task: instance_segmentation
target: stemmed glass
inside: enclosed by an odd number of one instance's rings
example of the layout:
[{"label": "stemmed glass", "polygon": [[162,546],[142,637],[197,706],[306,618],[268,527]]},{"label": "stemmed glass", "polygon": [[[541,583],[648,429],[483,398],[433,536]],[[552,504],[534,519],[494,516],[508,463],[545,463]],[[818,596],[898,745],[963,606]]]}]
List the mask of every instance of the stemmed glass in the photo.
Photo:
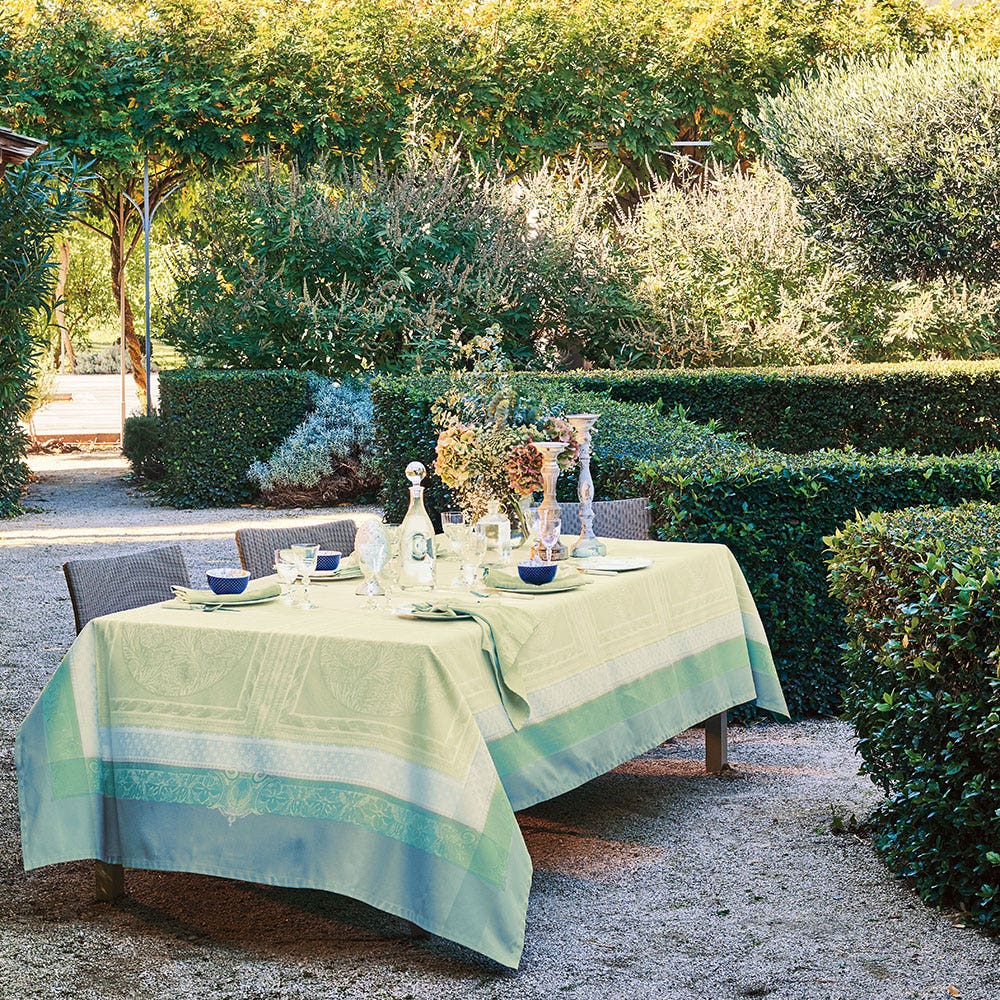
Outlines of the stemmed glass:
[{"label": "stemmed glass", "polygon": [[303,584],[303,599],[299,606],[303,610],[314,610],[316,606],[311,602],[309,589],[311,576],[316,570],[319,547],[318,543],[310,545],[293,545],[291,549],[294,561]]},{"label": "stemmed glass", "polygon": [[[464,512],[458,510],[448,510],[441,513],[442,528],[448,540],[450,552],[456,560],[460,559],[465,535],[467,528]],[[449,585],[454,588],[460,588],[462,584],[462,578],[458,569]]]},{"label": "stemmed glass", "polygon": [[466,525],[462,537],[461,566],[462,578],[459,584],[464,584],[466,588],[471,589],[478,581],[480,575],[482,561],[487,549],[487,541],[485,530],[478,525]]},{"label": "stemmed glass", "polygon": [[274,553],[274,568],[282,587],[281,603],[288,605],[293,605],[292,590],[299,573],[299,569],[292,551],[288,549],[276,549]]},{"label": "stemmed glass", "polygon": [[552,563],[552,549],[559,541],[561,530],[561,518],[553,511],[539,510],[539,541],[546,549],[546,561]]},{"label": "stemmed glass", "polygon": [[386,533],[382,524],[376,521],[364,521],[358,529],[355,544],[359,567],[364,575],[364,581],[356,593],[366,596],[365,609],[371,609],[379,607],[376,598],[383,596],[384,592],[377,579],[384,569],[389,557],[389,548]]}]

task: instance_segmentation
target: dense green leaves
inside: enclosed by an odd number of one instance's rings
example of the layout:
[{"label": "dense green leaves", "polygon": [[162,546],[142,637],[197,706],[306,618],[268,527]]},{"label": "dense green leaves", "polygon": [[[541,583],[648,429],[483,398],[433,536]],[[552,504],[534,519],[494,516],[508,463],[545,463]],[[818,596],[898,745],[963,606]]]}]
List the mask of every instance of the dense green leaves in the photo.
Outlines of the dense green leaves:
[{"label": "dense green leaves", "polygon": [[966,909],[973,921],[1000,931],[1000,677],[1000,506],[975,505],[948,511],[919,509],[855,519],[829,539],[831,589],[845,607],[848,641],[844,658],[847,710],[856,730],[864,769],[889,796],[875,813],[876,844],[894,870],[909,878],[926,901]]},{"label": "dense green leaves", "polygon": [[154,488],[166,502],[178,507],[206,507],[231,505],[252,499],[258,491],[246,476],[252,462],[265,460],[302,420],[311,405],[308,374],[290,371],[213,371],[185,369],[160,373],[160,430],[163,444],[159,456],[165,472]]},{"label": "dense green leaves", "polygon": [[786,85],[778,95],[764,98],[759,119],[754,122],[769,157],[790,181],[801,211],[816,236],[832,244],[859,271],[883,278],[932,278],[957,274],[977,282],[995,282],[1000,271],[1000,58],[958,48],[943,48],[913,59],[904,53],[823,66],[815,79],[803,77]]},{"label": "dense green leaves", "polygon": [[27,409],[29,390],[43,346],[37,337],[36,313],[50,309],[57,267],[52,258],[52,239],[64,226],[80,200],[81,170],[75,163],[43,152],[19,167],[9,168],[0,183],[0,518],[16,513],[20,496],[28,475],[23,460],[25,439],[18,422]]},{"label": "dense green leaves", "polygon": [[950,454],[1000,446],[1000,362],[986,361],[786,368],[720,369],[620,372],[590,372],[551,376],[556,382],[584,390],[607,393],[614,399],[664,405],[668,410],[681,405],[691,419],[701,422],[716,420],[723,429],[742,432],[754,445],[794,453],[850,446],[867,453],[886,448],[921,454]]}]

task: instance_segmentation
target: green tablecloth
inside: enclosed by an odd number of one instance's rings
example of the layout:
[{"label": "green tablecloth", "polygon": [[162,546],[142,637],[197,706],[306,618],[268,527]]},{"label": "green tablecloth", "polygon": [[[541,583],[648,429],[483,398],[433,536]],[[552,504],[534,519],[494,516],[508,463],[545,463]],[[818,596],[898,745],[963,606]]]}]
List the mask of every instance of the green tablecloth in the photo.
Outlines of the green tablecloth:
[{"label": "green tablecloth", "polygon": [[531,713],[520,730],[507,717],[476,621],[416,622],[361,609],[352,582],[316,583],[311,590],[320,610],[305,612],[276,602],[215,615],[158,605],[96,619],[83,630],[18,732],[16,754],[25,869],[89,857],[137,868],[192,871],[278,885],[319,888],[351,895],[516,968],[522,949],[531,864],[513,812],[576,786],[714,714],[747,701],[786,715],[785,705],[752,597],[730,552],[723,546],[611,541],[608,554],[650,556],[651,568],[614,577],[591,577],[594,585],[524,601],[504,598],[532,626],[515,662]]}]

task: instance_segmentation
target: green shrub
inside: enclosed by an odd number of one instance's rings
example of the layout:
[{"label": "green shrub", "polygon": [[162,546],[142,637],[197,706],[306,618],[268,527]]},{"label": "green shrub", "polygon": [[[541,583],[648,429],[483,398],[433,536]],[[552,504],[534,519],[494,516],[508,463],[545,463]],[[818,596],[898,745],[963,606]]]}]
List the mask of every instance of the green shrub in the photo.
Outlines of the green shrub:
[{"label": "green shrub", "polygon": [[0,517],[9,517],[19,512],[19,501],[28,477],[24,462],[25,438],[18,421],[25,415],[43,343],[37,336],[37,314],[49,310],[58,266],[52,258],[52,238],[63,228],[80,202],[79,186],[82,176],[76,164],[43,152],[21,166],[9,168],[0,183]]},{"label": "green shrub", "polygon": [[636,470],[632,493],[651,496],[654,529],[662,540],[725,543],[739,561],[759,609],[792,715],[836,713],[841,707],[842,674],[838,649],[846,636],[839,607],[827,592],[824,538],[858,512],[863,514],[924,504],[952,506],[962,501],[993,497],[1000,481],[1000,452],[983,452],[953,458],[882,453],[871,456],[848,452],[822,452],[796,456],[770,452],[747,451],[741,454],[714,456],[710,464],[703,459],[683,459],[640,464]]},{"label": "green shrub", "polygon": [[972,921],[1000,932],[1000,536],[1000,507],[979,505],[948,511],[917,509],[855,519],[831,538],[831,589],[846,608],[847,643],[844,661],[847,713],[856,728],[863,769],[889,796],[875,812],[876,844],[894,871],[909,878],[926,901],[967,910]]},{"label": "green shrub", "polygon": [[164,434],[162,424],[156,412],[149,415],[132,415],[125,420],[123,444],[122,449],[124,456],[131,464],[134,476],[140,480],[161,480],[165,472],[163,461]]},{"label": "green shrub", "polygon": [[581,165],[564,174],[545,168],[513,185],[497,176],[474,173],[457,154],[425,157],[414,153],[394,170],[378,165],[367,170],[320,163],[300,173],[269,162],[238,184],[218,188],[193,221],[189,247],[177,257],[177,288],[164,338],[183,352],[217,365],[302,368],[333,377],[368,371],[447,368],[457,360],[460,345],[495,323],[503,330],[503,349],[523,367],[539,366],[555,350],[581,351],[591,342],[586,358],[607,362],[611,356],[604,345],[615,319],[607,313],[628,307],[604,272],[605,226],[596,219],[610,193],[610,181]]},{"label": "green shrub", "polygon": [[604,393],[615,399],[654,404],[661,401],[666,410],[681,405],[692,420],[705,423],[715,419],[724,430],[741,432],[755,445],[792,453],[850,446],[867,453],[886,448],[920,454],[950,454],[1000,446],[1000,361],[767,369],[724,369],[575,373],[551,376],[553,382],[580,390]]},{"label": "green shrub", "polygon": [[812,231],[857,271],[885,279],[913,278],[921,280],[956,274],[977,282],[995,282],[1000,271],[1000,56],[942,47],[917,58],[903,53],[825,65],[816,74],[791,81],[777,95],[763,98],[756,126],[768,155],[790,181],[799,206]]},{"label": "green shrub", "polygon": [[267,458],[303,419],[311,405],[308,374],[291,371],[218,371],[189,369],[161,372],[159,387],[161,425],[163,437],[162,459],[165,475],[156,487],[166,502],[179,507],[205,507],[230,505],[248,501],[257,493],[246,473],[253,463]]},{"label": "green shrub", "polygon": [[637,320],[620,335],[630,367],[793,365],[995,356],[1000,348],[1000,283],[971,288],[959,278],[923,283],[860,277],[846,269],[831,248],[809,235],[787,181],[775,169],[760,164],[751,171],[710,169],[687,185],[666,184],[653,192],[620,226],[612,252],[621,284],[635,300],[630,310]]},{"label": "green shrub", "polygon": [[[655,407],[639,404],[615,402],[606,396],[578,391],[556,380],[541,380],[529,375],[514,376],[515,387],[524,398],[538,403],[539,410],[555,413],[600,412],[602,416],[595,428],[592,470],[598,499],[614,499],[633,495],[632,471],[636,462],[676,455],[696,455],[706,459],[716,454],[744,451],[744,446],[732,436],[719,434],[676,415],[661,416]],[[433,470],[437,435],[431,418],[430,405],[448,386],[446,377],[412,378],[382,376],[371,383],[374,409],[376,465],[382,481],[381,499],[390,520],[401,520],[408,502],[404,470],[409,461],[418,460]],[[425,504],[433,516],[452,505],[450,494],[436,476],[430,476],[425,484]],[[559,497],[564,500],[576,500],[575,472],[559,477]]]}]

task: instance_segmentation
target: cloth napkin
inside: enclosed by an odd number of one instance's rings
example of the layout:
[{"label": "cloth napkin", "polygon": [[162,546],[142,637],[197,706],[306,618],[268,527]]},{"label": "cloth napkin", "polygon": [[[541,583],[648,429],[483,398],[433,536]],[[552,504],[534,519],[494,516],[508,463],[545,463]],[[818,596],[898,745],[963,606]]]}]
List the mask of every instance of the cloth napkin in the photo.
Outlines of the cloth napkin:
[{"label": "cloth napkin", "polygon": [[530,714],[525,683],[518,661],[521,650],[540,625],[540,621],[524,610],[495,604],[486,605],[443,600],[413,605],[413,610],[448,617],[464,617],[476,621],[481,627],[482,647],[491,667],[503,707],[514,729],[519,730],[527,720]]},{"label": "cloth napkin", "polygon": [[279,583],[251,582],[241,594],[216,594],[209,590],[198,589],[175,586],[171,588],[176,598],[183,602],[193,604],[237,604],[257,599],[280,596],[281,588]]},{"label": "cloth napkin", "polygon": [[516,572],[510,572],[498,567],[492,566],[487,569],[484,582],[487,586],[529,593],[542,592],[549,590],[561,590],[567,587],[576,587],[588,585],[593,582],[588,580],[576,569],[572,567],[559,567],[554,580],[547,584],[537,585],[525,583]]}]

